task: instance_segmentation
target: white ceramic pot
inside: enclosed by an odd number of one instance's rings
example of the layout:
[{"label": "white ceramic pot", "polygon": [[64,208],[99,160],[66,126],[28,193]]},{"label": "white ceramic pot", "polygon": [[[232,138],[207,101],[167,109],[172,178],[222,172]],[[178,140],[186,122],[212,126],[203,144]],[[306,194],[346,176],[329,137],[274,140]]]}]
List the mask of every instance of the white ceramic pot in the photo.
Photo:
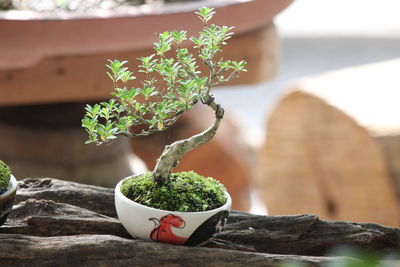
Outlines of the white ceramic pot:
[{"label": "white ceramic pot", "polygon": [[8,215],[12,209],[16,193],[17,187],[17,182],[14,176],[11,175],[11,176],[9,184],[7,191],[3,192],[0,196],[0,226],[4,223],[7,218]]},{"label": "white ceramic pot", "polygon": [[142,205],[130,200],[121,193],[120,188],[123,181],[130,177],[121,180],[116,186],[115,191],[115,204],[118,217],[125,228],[132,236],[146,240],[181,245],[193,246],[204,242],[217,233],[221,231],[227,220],[231,206],[231,196],[226,192],[227,198],[227,202],[221,207],[211,210],[199,212],[181,212],[162,210]]}]

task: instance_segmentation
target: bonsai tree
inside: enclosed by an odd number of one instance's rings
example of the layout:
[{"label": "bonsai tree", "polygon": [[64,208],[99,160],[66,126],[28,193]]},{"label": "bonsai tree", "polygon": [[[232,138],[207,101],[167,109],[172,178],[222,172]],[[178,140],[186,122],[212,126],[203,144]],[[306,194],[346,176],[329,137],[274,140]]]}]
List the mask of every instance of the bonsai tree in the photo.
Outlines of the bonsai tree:
[{"label": "bonsai tree", "polygon": [[[186,31],[167,31],[158,35],[159,39],[153,46],[155,53],[149,56],[139,58],[140,63],[138,72],[142,73],[145,78],[140,88],[129,87],[129,81],[136,79],[132,72],[125,66],[127,61],[112,60],[106,65],[109,70],[108,75],[114,86],[113,99],[92,106],[86,105],[86,114],[82,121],[82,125],[89,135],[88,143],[94,143],[98,144],[109,143],[116,139],[118,135],[124,135],[129,137],[144,136],[165,130],[175,122],[183,112],[189,110],[199,103],[207,106],[215,113],[215,119],[212,125],[203,132],[186,139],[178,141],[166,146],[158,160],[155,168],[151,173],[151,177],[158,186],[167,185],[171,179],[171,172],[184,154],[209,141],[216,133],[224,116],[224,110],[214,99],[211,93],[211,89],[221,83],[229,81],[245,71],[246,61],[238,62],[224,59],[218,55],[232,34],[233,27],[210,25],[209,22],[215,13],[213,9],[205,7],[199,9],[196,13],[203,23],[203,28],[197,37],[188,37]],[[192,53],[182,45],[186,42],[191,42],[197,53]],[[208,70],[205,74],[199,70],[200,64],[206,65]],[[132,126],[141,126],[140,131],[132,132]]]},{"label": "bonsai tree", "polygon": [[7,189],[9,185],[10,182],[11,172],[9,168],[4,162],[0,160],[0,194],[1,194],[8,190]]}]

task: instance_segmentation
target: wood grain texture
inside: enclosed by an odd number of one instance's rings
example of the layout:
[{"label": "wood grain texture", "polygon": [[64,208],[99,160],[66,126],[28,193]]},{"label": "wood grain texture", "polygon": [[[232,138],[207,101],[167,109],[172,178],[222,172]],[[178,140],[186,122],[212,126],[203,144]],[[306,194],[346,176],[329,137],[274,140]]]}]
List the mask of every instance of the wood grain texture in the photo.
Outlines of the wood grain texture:
[{"label": "wood grain texture", "polygon": [[66,235],[89,234],[110,234],[127,238],[130,238],[120,223],[118,219],[106,216],[89,210],[64,203],[60,203],[49,200],[43,200],[29,199],[26,201],[22,202],[15,206],[13,211],[6,224],[0,230],[1,233],[13,233],[40,236],[57,236]]},{"label": "wood grain texture", "polygon": [[50,200],[57,202],[64,203],[90,210],[97,213],[102,214],[116,218],[116,213],[114,205],[114,189],[82,184],[55,179],[47,178],[36,179],[32,178],[28,178],[19,182],[16,200],[16,204],[25,200],[33,198],[33,199]]},{"label": "wood grain texture", "polygon": [[334,260],[336,258],[289,255],[291,256],[246,252],[213,248],[206,248],[202,247],[192,248],[181,246],[166,245],[159,243],[151,243],[138,240],[130,240],[108,235],[85,235],[48,237],[48,238],[7,234],[0,239],[0,255],[1,263],[7,266],[127,266],[240,266],[276,266],[281,260],[294,260],[304,263],[308,266],[318,266],[322,263]]},{"label": "wood grain texture", "polygon": [[338,258],[321,256],[332,246],[340,244],[353,244],[372,251],[385,253],[399,250],[400,238],[400,230],[373,224],[361,224],[338,221],[323,221],[312,215],[284,216],[262,216],[233,211],[224,230],[219,234],[200,247],[191,247],[177,246],[138,240],[129,237],[115,217],[113,194],[113,190],[100,187],[83,185],[48,178],[20,180],[16,205],[5,225],[0,230],[0,266],[74,266],[78,265],[91,266],[153,266],[157,265],[182,266],[273,266],[284,260],[293,260],[305,263],[309,266],[319,266]]}]

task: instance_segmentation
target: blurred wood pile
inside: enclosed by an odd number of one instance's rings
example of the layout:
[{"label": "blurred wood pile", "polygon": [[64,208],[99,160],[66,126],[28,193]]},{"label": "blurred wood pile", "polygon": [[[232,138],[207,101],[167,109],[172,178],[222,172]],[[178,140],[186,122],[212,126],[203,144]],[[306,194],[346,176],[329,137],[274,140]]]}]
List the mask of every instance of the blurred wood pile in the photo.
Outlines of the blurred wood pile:
[{"label": "blurred wood pile", "polygon": [[277,106],[269,120],[267,129],[268,137],[261,151],[257,178],[270,214],[274,215],[278,214],[313,213],[327,219],[341,219],[363,222],[372,222],[399,227],[400,223],[400,77],[400,59],[336,71],[304,79],[289,86],[287,93]]}]

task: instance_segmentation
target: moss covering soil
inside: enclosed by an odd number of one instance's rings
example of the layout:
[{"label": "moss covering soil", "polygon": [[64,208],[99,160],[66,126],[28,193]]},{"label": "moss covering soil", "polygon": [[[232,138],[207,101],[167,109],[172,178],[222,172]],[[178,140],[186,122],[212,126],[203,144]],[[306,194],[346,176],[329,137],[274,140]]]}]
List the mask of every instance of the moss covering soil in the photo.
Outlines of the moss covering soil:
[{"label": "moss covering soil", "polygon": [[9,168],[4,162],[0,160],[0,194],[4,193],[7,190],[9,183],[11,175],[11,172]]},{"label": "moss covering soil", "polygon": [[123,195],[136,202],[143,205],[163,210],[185,212],[194,212],[210,210],[220,207],[225,204],[227,200],[224,186],[216,180],[210,177],[204,177],[193,172],[183,172],[171,174],[170,182],[164,185],[158,185],[153,179],[151,172],[129,178],[124,181],[121,186],[121,191]]}]

